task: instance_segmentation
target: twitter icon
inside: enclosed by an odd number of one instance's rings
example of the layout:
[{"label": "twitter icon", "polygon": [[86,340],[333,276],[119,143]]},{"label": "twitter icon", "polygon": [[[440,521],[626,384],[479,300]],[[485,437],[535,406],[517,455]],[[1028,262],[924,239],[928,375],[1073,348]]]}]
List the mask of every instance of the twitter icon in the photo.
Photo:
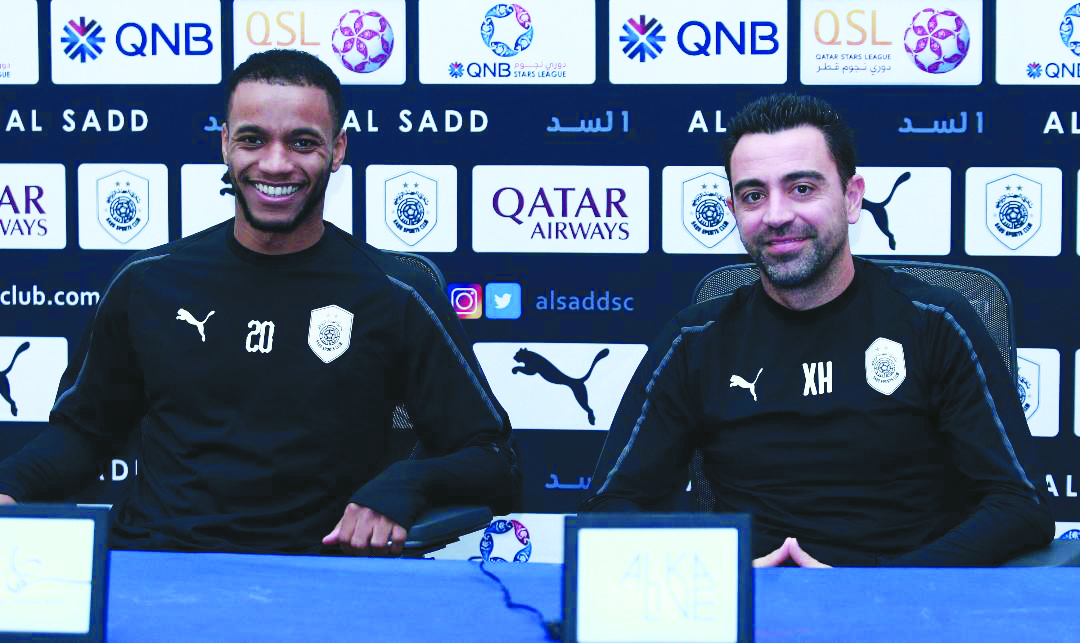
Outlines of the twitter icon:
[{"label": "twitter icon", "polygon": [[522,311],[522,291],[520,283],[512,282],[489,282],[484,289],[485,293],[484,312],[486,317],[490,319],[517,319],[521,317]]}]

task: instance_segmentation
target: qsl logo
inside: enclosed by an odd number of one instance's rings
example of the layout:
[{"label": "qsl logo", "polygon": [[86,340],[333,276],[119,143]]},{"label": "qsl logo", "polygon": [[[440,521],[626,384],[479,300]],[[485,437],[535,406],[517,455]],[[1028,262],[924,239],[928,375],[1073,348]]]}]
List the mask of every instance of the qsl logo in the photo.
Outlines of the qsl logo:
[{"label": "qsl logo", "polygon": [[908,56],[921,71],[936,74],[946,73],[956,68],[965,59],[970,47],[971,37],[967,24],[956,12],[949,10],[938,11],[928,8],[916,13],[904,36],[904,46]]},{"label": "qsl logo", "polygon": [[350,10],[342,16],[331,37],[332,48],[345,68],[356,73],[371,73],[381,68],[389,59],[392,53],[394,44],[394,34],[391,26],[385,17],[373,11]]}]

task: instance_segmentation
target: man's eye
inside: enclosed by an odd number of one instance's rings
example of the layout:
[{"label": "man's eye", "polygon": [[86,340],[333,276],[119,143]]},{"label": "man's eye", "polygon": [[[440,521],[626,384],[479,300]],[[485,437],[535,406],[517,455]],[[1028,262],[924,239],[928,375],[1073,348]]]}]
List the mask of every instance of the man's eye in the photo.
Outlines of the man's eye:
[{"label": "man's eye", "polygon": [[261,143],[261,139],[259,137],[252,135],[245,135],[247,136],[242,136],[237,139],[239,143],[246,145],[257,145]]},{"label": "man's eye", "polygon": [[297,149],[304,150],[312,149],[318,147],[318,142],[308,139],[300,139],[295,142],[294,145]]},{"label": "man's eye", "polygon": [[744,195],[742,201],[750,203],[754,203],[761,200],[765,196],[759,192],[752,192]]},{"label": "man's eye", "polygon": [[795,189],[797,193],[802,194],[808,194],[812,190],[811,186],[807,185],[798,185]]}]

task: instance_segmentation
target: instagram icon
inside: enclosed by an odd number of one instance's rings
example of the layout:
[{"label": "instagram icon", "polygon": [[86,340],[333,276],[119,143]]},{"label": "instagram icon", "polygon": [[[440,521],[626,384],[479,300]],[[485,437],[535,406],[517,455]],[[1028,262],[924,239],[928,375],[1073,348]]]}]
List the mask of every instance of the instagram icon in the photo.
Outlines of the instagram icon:
[{"label": "instagram icon", "polygon": [[481,284],[451,283],[448,287],[449,299],[459,319],[476,319],[481,317],[483,312],[483,289]]}]

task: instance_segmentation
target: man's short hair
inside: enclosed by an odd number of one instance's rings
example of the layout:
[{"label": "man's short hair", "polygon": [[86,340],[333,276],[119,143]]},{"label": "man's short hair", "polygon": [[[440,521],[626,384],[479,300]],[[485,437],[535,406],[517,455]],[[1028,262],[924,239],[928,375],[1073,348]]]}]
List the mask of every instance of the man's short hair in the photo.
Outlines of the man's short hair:
[{"label": "man's short hair", "polygon": [[856,159],[853,135],[833,107],[823,100],[813,96],[789,94],[772,94],[754,100],[737,113],[728,125],[724,156],[725,171],[731,181],[731,159],[736,144],[743,135],[758,133],[770,134],[807,125],[817,128],[823,134],[832,157],[837,166],[842,186],[846,186],[847,182],[856,173]]},{"label": "man's short hair", "polygon": [[227,119],[232,96],[237,86],[243,82],[263,82],[271,84],[315,87],[323,89],[327,95],[335,134],[341,131],[344,121],[344,111],[341,85],[339,79],[329,67],[315,56],[298,50],[272,49],[253,54],[234,70],[228,81],[226,95],[226,119]]}]

